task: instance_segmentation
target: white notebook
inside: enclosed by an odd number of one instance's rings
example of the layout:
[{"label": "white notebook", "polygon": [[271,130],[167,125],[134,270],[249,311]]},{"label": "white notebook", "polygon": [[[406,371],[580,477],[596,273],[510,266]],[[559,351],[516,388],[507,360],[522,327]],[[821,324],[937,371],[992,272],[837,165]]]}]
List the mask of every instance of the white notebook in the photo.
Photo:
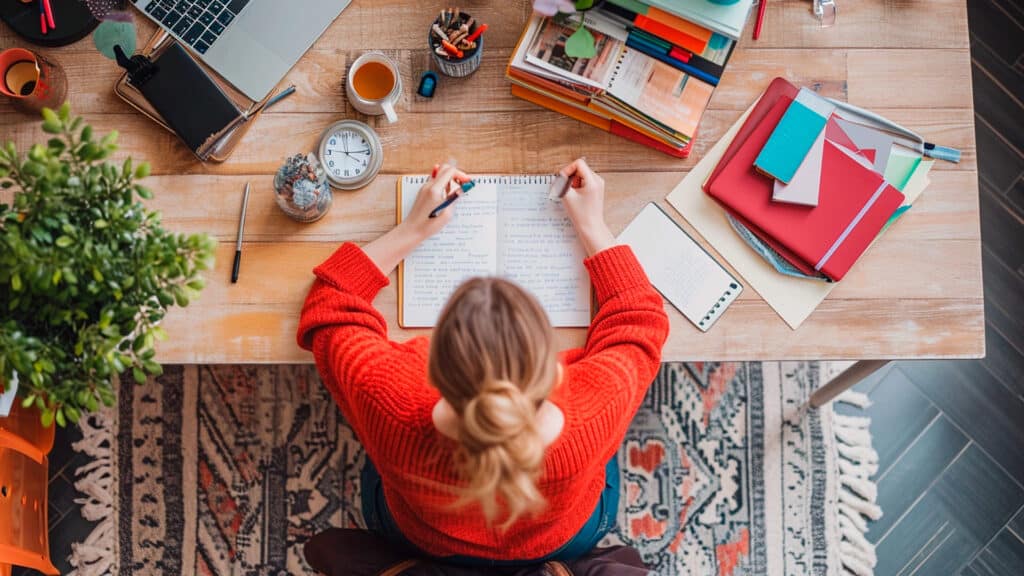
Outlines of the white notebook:
[{"label": "white notebook", "polygon": [[[590,281],[583,265],[585,254],[562,204],[548,199],[548,187],[554,176],[483,176],[474,179],[476,186],[451,206],[455,211],[454,218],[442,231],[422,244],[404,260],[399,270],[399,324],[403,327],[431,327],[435,325],[441,310],[456,287],[468,278],[476,276],[501,276],[514,281],[532,293],[545,309],[552,324],[559,327],[587,327],[591,318]],[[402,220],[409,213],[426,176],[404,176],[398,182],[398,203]]]},{"label": "white notebook", "polygon": [[707,331],[742,291],[743,286],[680,227],[656,204],[650,203],[642,210],[618,237],[619,242],[630,246],[645,270],[654,287],[680,312],[702,331]]}]

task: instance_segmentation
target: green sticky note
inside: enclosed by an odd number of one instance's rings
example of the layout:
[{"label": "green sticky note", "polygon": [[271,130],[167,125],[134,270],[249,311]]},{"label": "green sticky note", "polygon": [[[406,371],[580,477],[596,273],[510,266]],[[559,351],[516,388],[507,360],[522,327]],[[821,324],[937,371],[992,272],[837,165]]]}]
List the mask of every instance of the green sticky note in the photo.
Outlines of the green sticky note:
[{"label": "green sticky note", "polygon": [[922,158],[919,154],[900,151],[894,146],[891,151],[885,171],[884,179],[897,189],[902,191],[921,162]]},{"label": "green sticky note", "polygon": [[791,180],[826,124],[827,119],[797,101],[793,101],[788,108],[773,131],[754,163],[760,171],[788,184]]},{"label": "green sticky note", "polygon": [[608,0],[609,3],[616,5],[638,14],[647,14],[649,6],[637,0]]}]

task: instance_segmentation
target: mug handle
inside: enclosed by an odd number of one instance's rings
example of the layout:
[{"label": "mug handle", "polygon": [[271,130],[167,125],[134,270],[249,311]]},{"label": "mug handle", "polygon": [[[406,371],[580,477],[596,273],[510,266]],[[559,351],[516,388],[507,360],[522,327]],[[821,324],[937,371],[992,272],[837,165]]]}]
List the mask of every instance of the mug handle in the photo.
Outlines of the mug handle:
[{"label": "mug handle", "polygon": [[394,104],[390,101],[385,101],[380,104],[386,116],[389,123],[395,123],[397,120],[397,114],[394,108]]}]

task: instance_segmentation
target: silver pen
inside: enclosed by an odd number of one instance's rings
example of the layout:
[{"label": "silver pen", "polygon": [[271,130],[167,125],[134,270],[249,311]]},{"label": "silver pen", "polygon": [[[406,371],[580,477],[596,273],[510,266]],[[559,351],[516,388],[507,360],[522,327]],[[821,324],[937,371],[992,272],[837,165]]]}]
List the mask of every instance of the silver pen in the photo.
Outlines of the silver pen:
[{"label": "silver pen", "polygon": [[236,244],[236,248],[231,277],[231,283],[236,283],[238,278],[240,266],[241,253],[245,220],[250,191],[250,183],[247,182],[245,188],[241,213],[239,223]]}]

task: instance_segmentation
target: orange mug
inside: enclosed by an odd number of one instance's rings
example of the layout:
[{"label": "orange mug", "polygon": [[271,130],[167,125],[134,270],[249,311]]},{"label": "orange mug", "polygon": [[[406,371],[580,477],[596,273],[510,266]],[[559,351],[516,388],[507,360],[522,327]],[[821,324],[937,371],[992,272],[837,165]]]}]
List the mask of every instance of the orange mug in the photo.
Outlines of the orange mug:
[{"label": "orange mug", "polygon": [[0,52],[0,93],[14,99],[15,106],[26,112],[38,112],[45,107],[55,109],[63,105],[67,92],[67,80],[63,69],[55,62],[39,54],[23,48],[12,48]]}]

